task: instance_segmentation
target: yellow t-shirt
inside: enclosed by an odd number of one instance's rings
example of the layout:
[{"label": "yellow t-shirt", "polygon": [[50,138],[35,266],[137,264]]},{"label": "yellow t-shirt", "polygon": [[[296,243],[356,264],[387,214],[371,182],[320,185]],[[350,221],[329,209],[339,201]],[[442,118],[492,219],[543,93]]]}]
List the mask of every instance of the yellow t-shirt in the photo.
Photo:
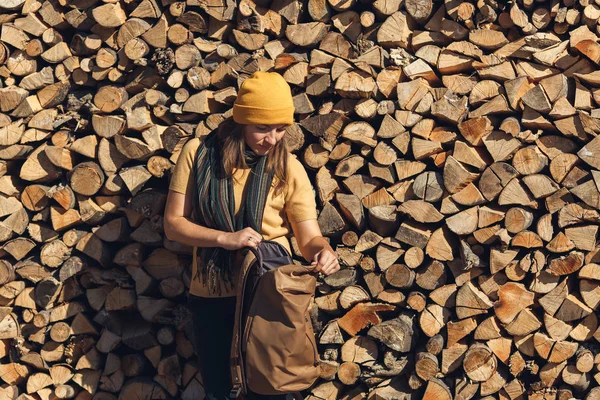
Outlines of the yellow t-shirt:
[{"label": "yellow t-shirt", "polygon": [[[311,183],[303,166],[292,154],[288,154],[287,187],[275,197],[273,188],[269,191],[264,211],[261,233],[266,240],[275,240],[290,250],[290,246],[287,236],[291,231],[288,221],[297,222],[313,219],[317,219],[316,204],[314,194]],[[188,191],[195,191],[193,170],[195,154],[201,142],[197,137],[188,141],[183,148],[176,164],[169,189],[176,192],[184,194]],[[235,289],[230,289],[221,282],[221,293],[208,293],[208,287],[204,286],[200,275],[195,279],[197,275],[196,248],[194,248],[192,279],[190,286],[190,294],[202,297],[227,297],[235,295]],[[235,214],[239,211],[244,195],[244,189],[251,169],[236,169],[233,175]],[[233,271],[234,280],[237,275],[237,271]]]}]

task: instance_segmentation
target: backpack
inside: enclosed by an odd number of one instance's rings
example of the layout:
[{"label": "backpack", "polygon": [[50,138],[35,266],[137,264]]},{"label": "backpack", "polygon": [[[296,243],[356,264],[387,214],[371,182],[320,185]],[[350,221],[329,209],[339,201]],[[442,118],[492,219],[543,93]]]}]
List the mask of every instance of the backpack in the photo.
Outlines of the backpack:
[{"label": "backpack", "polygon": [[251,248],[247,249],[237,282],[237,295],[234,331],[231,349],[231,373],[233,388],[229,398],[235,399],[247,394],[248,390],[262,395],[274,395],[295,392],[309,388],[318,378],[320,370],[320,362],[315,337],[308,310],[313,299],[316,286],[316,279],[310,267],[294,264],[287,249],[275,241],[263,240],[257,249]]}]

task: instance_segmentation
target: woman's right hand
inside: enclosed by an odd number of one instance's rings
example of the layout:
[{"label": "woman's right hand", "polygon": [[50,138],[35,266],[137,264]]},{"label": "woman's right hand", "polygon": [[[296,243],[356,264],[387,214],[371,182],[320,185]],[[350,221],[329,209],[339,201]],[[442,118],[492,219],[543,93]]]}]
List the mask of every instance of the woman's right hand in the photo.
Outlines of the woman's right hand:
[{"label": "woman's right hand", "polygon": [[236,232],[224,232],[219,238],[220,247],[230,251],[237,250],[241,249],[245,247],[252,247],[257,248],[262,240],[262,236],[252,228],[248,227]]}]

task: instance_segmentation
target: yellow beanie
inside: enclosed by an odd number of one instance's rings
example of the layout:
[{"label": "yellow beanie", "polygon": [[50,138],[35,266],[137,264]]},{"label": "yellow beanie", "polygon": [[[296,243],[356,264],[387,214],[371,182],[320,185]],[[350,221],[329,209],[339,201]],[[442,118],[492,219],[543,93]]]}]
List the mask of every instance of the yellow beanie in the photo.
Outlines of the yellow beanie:
[{"label": "yellow beanie", "polygon": [[294,106],[290,87],[281,75],[275,72],[271,72],[257,71],[242,83],[233,107],[233,117],[234,121],[240,124],[286,124],[291,125],[294,121]]}]

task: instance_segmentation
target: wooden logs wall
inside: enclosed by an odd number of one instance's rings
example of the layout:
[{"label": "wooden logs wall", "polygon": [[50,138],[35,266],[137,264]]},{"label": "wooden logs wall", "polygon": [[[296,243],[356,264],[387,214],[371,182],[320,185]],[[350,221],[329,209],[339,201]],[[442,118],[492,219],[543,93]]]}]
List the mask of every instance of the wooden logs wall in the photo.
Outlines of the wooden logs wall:
[{"label": "wooden logs wall", "polygon": [[293,88],[297,123],[288,130],[288,143],[310,171],[319,205],[319,224],[339,253],[344,269],[320,281],[312,315],[322,361],[322,377],[305,396],[311,399],[600,399],[600,248],[597,243],[600,217],[600,0],[439,0],[238,0],[0,0],[0,399],[202,399],[203,388],[196,367],[185,295],[190,278],[190,250],[164,237],[162,219],[170,173],[186,140],[207,134],[229,115],[240,83],[256,70],[278,70]]}]

